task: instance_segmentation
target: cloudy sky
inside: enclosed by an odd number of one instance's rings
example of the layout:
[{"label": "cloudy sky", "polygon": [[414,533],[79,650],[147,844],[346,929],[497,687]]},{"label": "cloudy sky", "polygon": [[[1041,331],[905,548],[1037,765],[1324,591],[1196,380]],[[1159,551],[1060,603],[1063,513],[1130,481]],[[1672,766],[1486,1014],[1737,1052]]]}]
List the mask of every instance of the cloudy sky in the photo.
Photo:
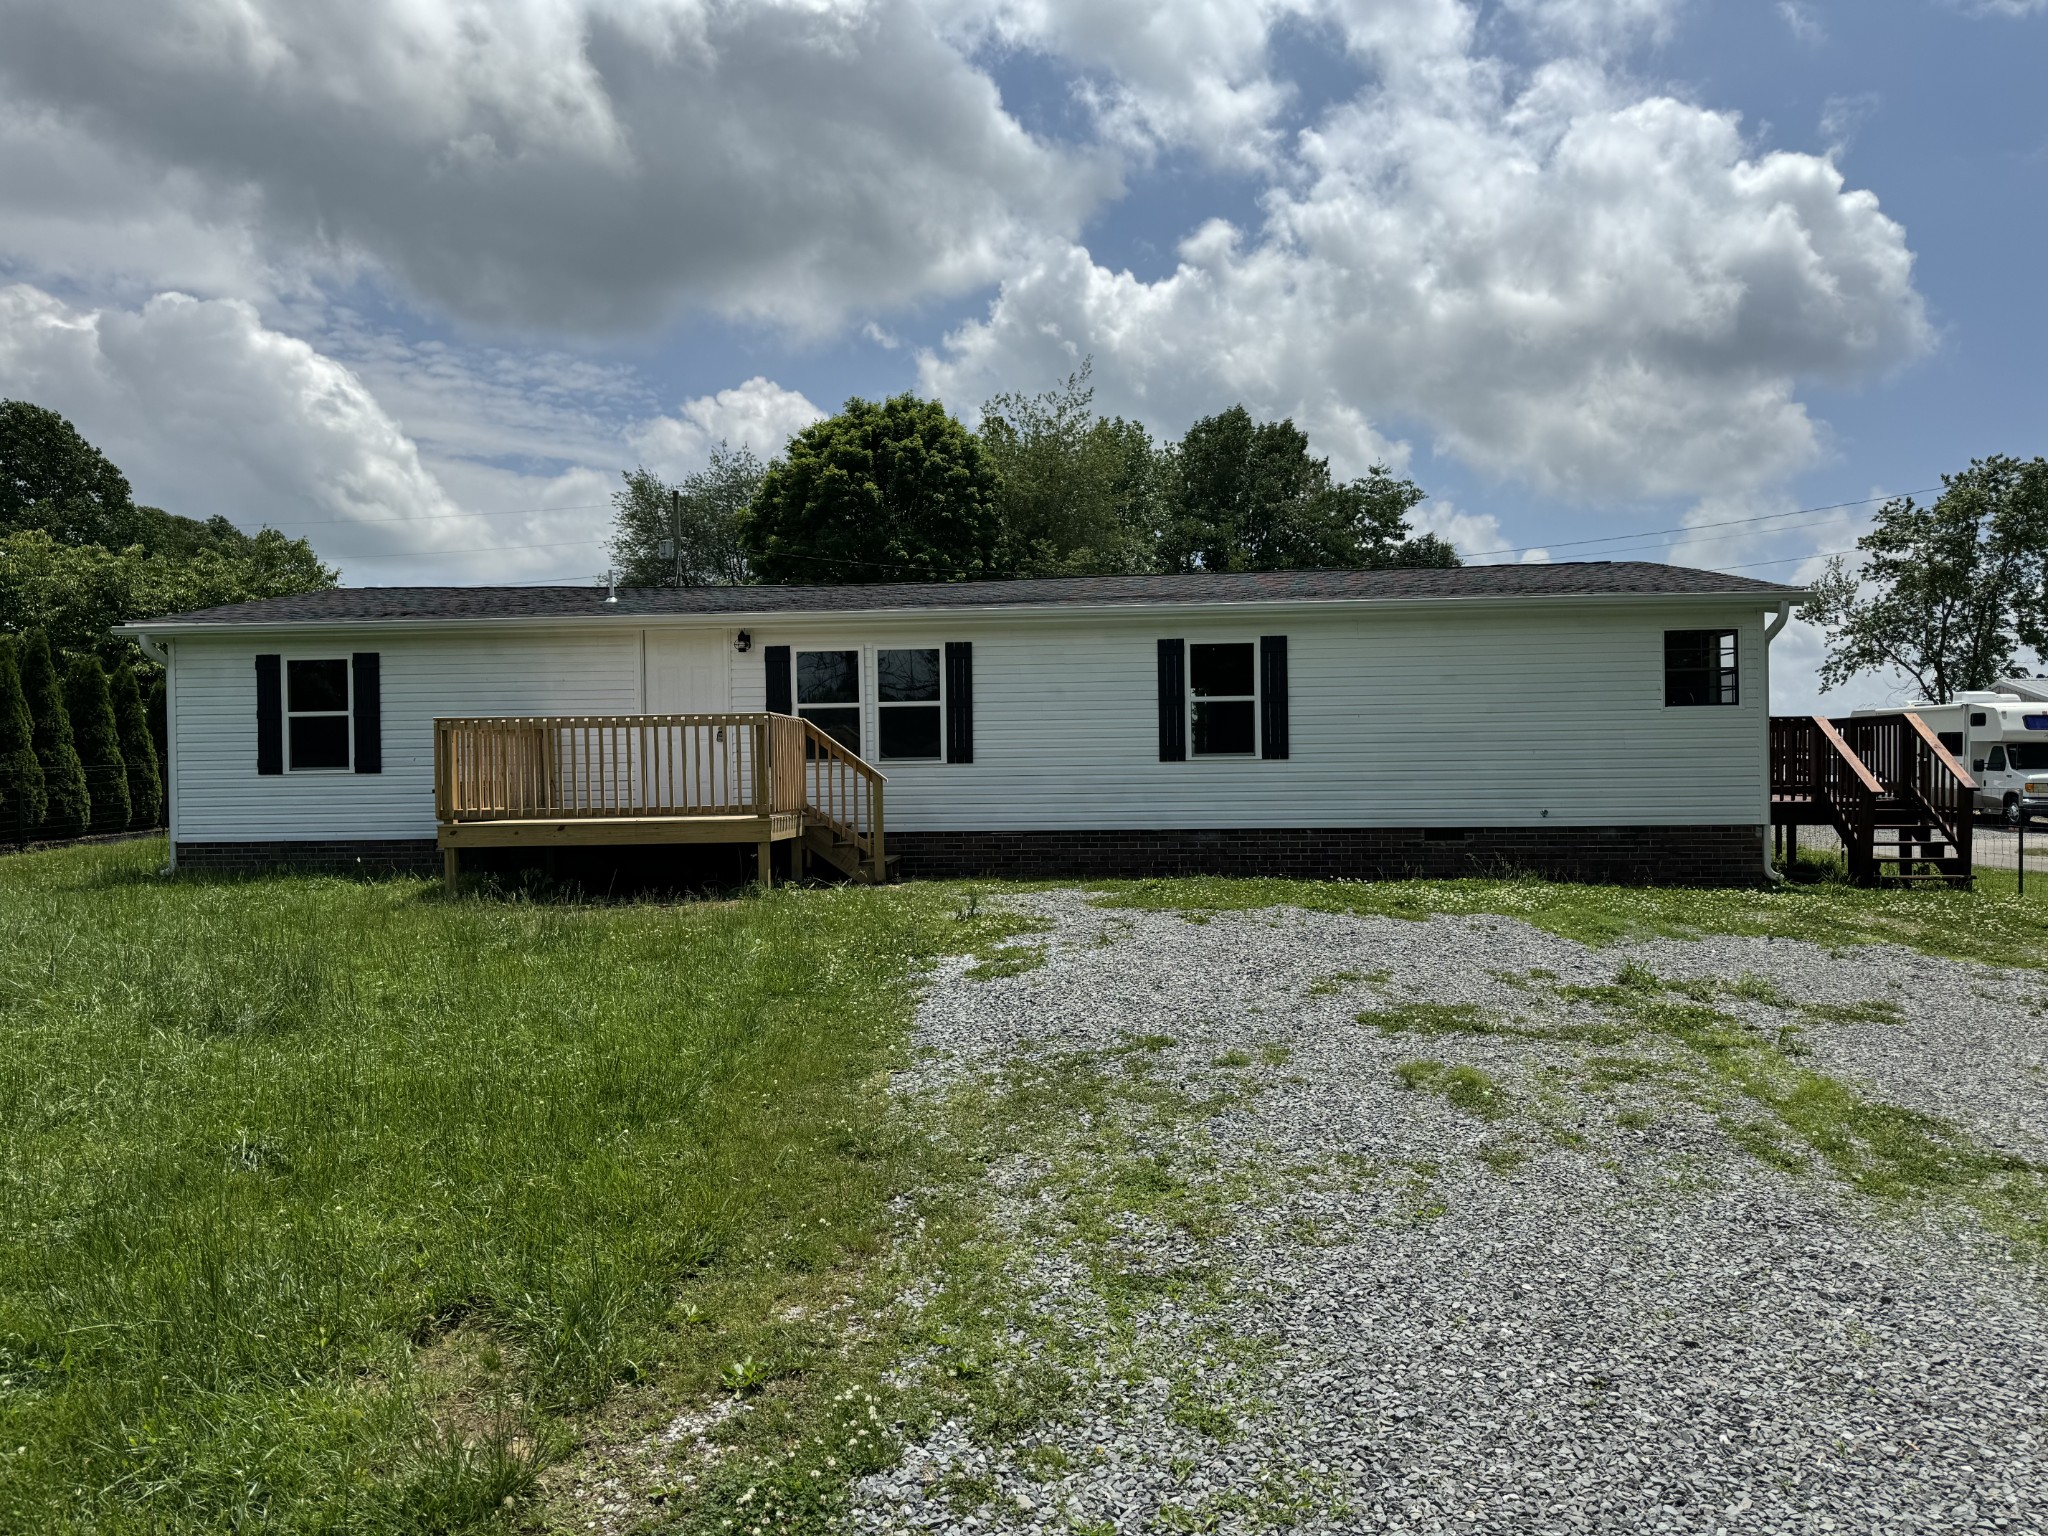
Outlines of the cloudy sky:
[{"label": "cloudy sky", "polygon": [[[790,431],[853,394],[929,393],[971,421],[991,393],[1046,388],[1092,356],[1100,403],[1168,435],[1233,402],[1302,422],[1342,471],[1391,462],[1433,493],[1423,519],[1476,559],[1662,558],[1794,581],[1852,542],[1875,497],[1926,488],[1979,454],[2045,452],[2040,249],[2048,222],[2048,0],[602,0],[0,0],[0,393],[61,409],[125,468],[145,501],[305,535],[355,583],[590,579],[603,569],[608,498],[623,467],[687,472],[722,438],[772,454]],[[1779,642],[1780,706],[1808,706],[1817,640],[1795,628]]]}]

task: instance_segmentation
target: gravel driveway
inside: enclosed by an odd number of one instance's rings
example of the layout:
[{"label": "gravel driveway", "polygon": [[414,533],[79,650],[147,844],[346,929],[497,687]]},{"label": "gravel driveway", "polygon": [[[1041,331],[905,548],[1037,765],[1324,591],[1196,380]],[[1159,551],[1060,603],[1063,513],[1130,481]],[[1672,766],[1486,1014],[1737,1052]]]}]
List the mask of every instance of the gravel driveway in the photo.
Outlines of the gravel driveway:
[{"label": "gravel driveway", "polygon": [[[1051,921],[1042,967],[991,979],[959,961],[935,977],[919,1015],[920,1062],[896,1086],[935,1103],[960,1086],[1044,1062],[1094,1063],[1115,1092],[988,1175],[994,1218],[1011,1237],[1010,1282],[1066,1344],[1072,1386],[1057,1410],[1021,1436],[982,1438],[954,1421],[859,1489],[865,1530],[1935,1531],[2048,1529],[2048,1317],[2040,1275],[1963,1193],[1899,1202],[1859,1191],[1725,1072],[1711,1071],[1685,1020],[1709,1008],[1779,1072],[1825,1074],[1871,1134],[1947,1135],[1884,1106],[1915,1108],[1953,1123],[1981,1165],[2048,1162],[2048,981],[1888,948],[1834,952],[1798,942],[1712,938],[1590,949],[1505,918],[1360,919],[1283,909],[1209,916],[1102,909],[1063,892],[1024,901]],[[1636,997],[1673,1006],[1680,1031],[1641,1027]],[[1108,1227],[1076,1219],[1077,1189]]]}]

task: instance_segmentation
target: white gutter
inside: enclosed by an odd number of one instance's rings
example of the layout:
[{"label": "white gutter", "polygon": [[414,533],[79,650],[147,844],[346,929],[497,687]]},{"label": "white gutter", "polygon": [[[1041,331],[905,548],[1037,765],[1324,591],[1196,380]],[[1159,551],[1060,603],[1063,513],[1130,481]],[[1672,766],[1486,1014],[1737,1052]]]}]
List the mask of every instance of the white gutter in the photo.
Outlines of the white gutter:
[{"label": "white gutter", "polygon": [[125,626],[116,627],[115,632],[126,634],[133,639],[147,658],[168,668],[170,664],[170,653],[166,645],[145,632]]},{"label": "white gutter", "polygon": [[[1787,877],[1775,868],[1772,857],[1772,825],[1769,818],[1770,800],[1768,751],[1768,716],[1767,712],[1766,813],[1763,832],[1763,865],[1767,878],[1780,887],[1787,883]],[[1776,614],[1764,631],[1766,675],[1768,681],[1768,656],[1770,644],[1783,629],[1791,617],[1792,599],[1788,597],[1780,601]]]}]

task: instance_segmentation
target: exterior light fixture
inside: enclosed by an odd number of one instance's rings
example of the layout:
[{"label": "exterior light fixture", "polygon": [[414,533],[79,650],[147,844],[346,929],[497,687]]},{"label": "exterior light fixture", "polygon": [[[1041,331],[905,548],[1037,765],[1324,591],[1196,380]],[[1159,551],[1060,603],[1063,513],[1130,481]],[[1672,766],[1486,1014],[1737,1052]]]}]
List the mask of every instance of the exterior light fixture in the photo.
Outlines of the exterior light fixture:
[{"label": "exterior light fixture", "polygon": [[752,642],[750,633],[744,629],[737,633],[735,640],[735,648],[738,653],[744,654],[750,651]]}]

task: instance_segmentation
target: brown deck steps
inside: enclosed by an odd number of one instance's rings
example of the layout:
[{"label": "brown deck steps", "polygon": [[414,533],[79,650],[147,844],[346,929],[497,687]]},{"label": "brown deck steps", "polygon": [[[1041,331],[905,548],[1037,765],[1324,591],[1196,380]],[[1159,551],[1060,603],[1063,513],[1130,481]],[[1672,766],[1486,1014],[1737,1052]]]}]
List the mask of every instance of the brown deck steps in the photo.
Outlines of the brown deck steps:
[{"label": "brown deck steps", "polygon": [[1915,713],[1830,719],[1818,716],[1772,717],[1770,724],[1770,815],[1782,857],[1796,857],[1799,826],[1831,826],[1841,838],[1850,877],[1862,885],[1888,883],[1969,885],[1973,879],[1971,836],[1975,782]]}]

